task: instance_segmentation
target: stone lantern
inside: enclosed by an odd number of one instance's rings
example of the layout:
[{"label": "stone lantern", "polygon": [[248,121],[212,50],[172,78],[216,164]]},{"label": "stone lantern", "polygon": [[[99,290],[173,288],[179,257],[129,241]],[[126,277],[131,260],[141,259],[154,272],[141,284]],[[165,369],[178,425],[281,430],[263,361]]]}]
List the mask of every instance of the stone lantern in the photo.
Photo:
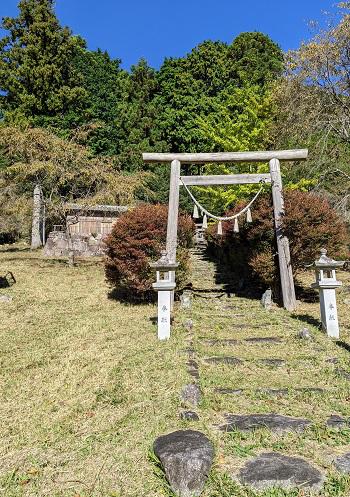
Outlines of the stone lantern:
[{"label": "stone lantern", "polygon": [[320,307],[322,326],[323,330],[326,331],[327,335],[334,338],[339,338],[339,329],[336,299],[336,289],[342,286],[342,282],[336,280],[336,269],[344,266],[344,261],[336,261],[328,257],[327,256],[327,249],[321,249],[321,257],[313,265],[315,269],[316,282],[310,286],[319,290],[320,300]]},{"label": "stone lantern", "polygon": [[162,251],[160,259],[156,262],[150,264],[150,266],[156,270],[156,282],[152,286],[158,293],[158,340],[165,340],[170,338],[171,305],[172,303],[172,294],[177,284],[171,280],[171,271],[175,271],[178,266],[178,263],[169,261],[166,251]]}]

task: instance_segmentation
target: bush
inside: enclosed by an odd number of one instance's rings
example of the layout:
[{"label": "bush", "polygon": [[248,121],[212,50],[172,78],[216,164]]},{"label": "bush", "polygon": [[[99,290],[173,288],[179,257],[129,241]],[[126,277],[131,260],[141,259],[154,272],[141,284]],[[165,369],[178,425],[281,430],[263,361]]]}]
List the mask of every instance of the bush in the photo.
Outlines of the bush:
[{"label": "bush", "polygon": [[[155,271],[149,267],[149,263],[158,259],[161,254],[161,250],[165,248],[168,210],[167,206],[143,204],[127,212],[119,218],[110,235],[106,238],[107,254],[105,266],[106,276],[109,283],[114,286],[118,294],[130,300],[146,300],[154,298],[155,294],[152,288],[152,284],[155,280]],[[177,288],[185,286],[189,267],[189,249],[193,244],[194,223],[188,215],[180,214],[178,228],[178,242],[177,261],[180,265],[176,272]]]},{"label": "bush", "polygon": [[19,233],[14,230],[10,231],[6,231],[2,232],[0,230],[0,245],[11,244],[15,243],[19,238]]},{"label": "bush", "polygon": [[[320,250],[323,246],[328,250],[330,257],[348,257],[348,249],[349,237],[346,225],[337,213],[325,198],[314,193],[288,190],[285,193],[285,207],[286,213],[283,220],[283,227],[285,235],[289,238],[293,272],[295,276],[308,264],[312,263],[320,254]],[[240,230],[238,234],[233,232],[233,222],[223,222],[223,237],[217,236],[215,226],[211,227],[208,233],[209,243],[225,264],[238,269],[239,275],[248,278],[253,277],[264,286],[271,286],[276,290],[279,281],[278,260],[274,228],[272,200],[270,195],[263,195],[257,200],[252,209],[254,223],[250,224],[240,222]],[[240,204],[226,215],[230,215],[241,210],[244,204]]]}]

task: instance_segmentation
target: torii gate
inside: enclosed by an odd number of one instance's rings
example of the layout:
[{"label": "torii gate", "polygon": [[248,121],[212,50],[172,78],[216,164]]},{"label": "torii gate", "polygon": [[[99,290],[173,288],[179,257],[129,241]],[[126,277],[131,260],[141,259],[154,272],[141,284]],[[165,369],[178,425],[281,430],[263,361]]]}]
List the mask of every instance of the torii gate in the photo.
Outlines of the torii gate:
[{"label": "torii gate", "polygon": [[[170,262],[176,262],[179,197],[179,187],[181,182],[187,186],[231,185],[236,184],[254,184],[262,182],[271,183],[274,213],[274,219],[279,261],[280,276],[284,309],[291,311],[296,308],[296,300],[290,255],[289,242],[282,229],[282,220],[284,213],[283,189],[280,168],[280,161],[295,161],[306,160],[308,155],[308,149],[248,152],[202,153],[143,153],[143,160],[147,163],[171,163],[171,168],[167,233],[166,249]],[[201,175],[197,176],[181,176],[181,164],[198,164],[244,162],[266,162],[269,161],[270,172],[266,174]],[[172,272],[172,279],[175,283],[175,272]]]}]

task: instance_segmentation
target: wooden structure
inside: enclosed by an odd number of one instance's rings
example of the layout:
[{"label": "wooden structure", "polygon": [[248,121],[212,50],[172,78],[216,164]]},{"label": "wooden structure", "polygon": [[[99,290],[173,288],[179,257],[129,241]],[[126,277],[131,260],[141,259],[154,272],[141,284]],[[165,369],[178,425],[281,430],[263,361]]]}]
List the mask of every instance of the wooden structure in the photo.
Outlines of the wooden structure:
[{"label": "wooden structure", "polygon": [[76,204],[67,204],[67,221],[71,234],[90,235],[100,235],[103,237],[111,232],[113,225],[121,213],[125,212],[128,208],[124,206],[117,206],[103,205],[87,206]]},{"label": "wooden structure", "polygon": [[[289,242],[282,230],[282,220],[284,213],[284,207],[282,183],[280,168],[280,161],[296,161],[305,160],[309,154],[307,149],[295,150],[244,152],[208,153],[143,153],[143,160],[148,163],[171,163],[171,168],[166,250],[170,261],[176,262],[177,236],[180,177],[182,182],[187,185],[203,186],[233,184],[253,184],[261,181],[271,183],[273,201],[275,226],[279,263],[283,303],[286,309],[292,311],[296,306],[296,301],[289,246]],[[266,174],[240,174],[213,176],[181,176],[181,164],[235,163],[233,162],[269,162],[270,173]],[[172,281],[176,282],[174,270],[171,274]]]}]

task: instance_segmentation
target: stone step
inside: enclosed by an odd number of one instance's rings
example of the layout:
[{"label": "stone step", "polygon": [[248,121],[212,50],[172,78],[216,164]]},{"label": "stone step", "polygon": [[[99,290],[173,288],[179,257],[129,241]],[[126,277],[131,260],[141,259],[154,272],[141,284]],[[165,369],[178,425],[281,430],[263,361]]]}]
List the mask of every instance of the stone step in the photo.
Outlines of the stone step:
[{"label": "stone step", "polygon": [[224,416],[226,423],[218,427],[222,431],[253,431],[260,428],[268,428],[270,431],[277,432],[293,431],[300,432],[304,431],[307,427],[311,425],[311,421],[307,419],[288,416],[272,413],[266,414],[251,414],[243,415],[227,414]]},{"label": "stone step", "polygon": [[210,364],[220,364],[235,365],[239,365],[245,363],[259,364],[273,368],[282,367],[286,364],[285,360],[278,358],[264,358],[247,360],[243,360],[239,358],[230,356],[215,356],[209,357],[204,358],[205,363]]},{"label": "stone step", "polygon": [[321,489],[326,478],[323,473],[304,459],[299,457],[292,457],[274,452],[269,452],[261,454],[247,462],[242,468],[239,473],[238,478],[241,484],[249,486],[256,490],[260,491],[274,487],[277,487],[289,490],[296,488],[316,491]]},{"label": "stone step", "polygon": [[228,339],[208,338],[200,337],[199,340],[209,346],[227,346],[238,345],[244,343],[261,345],[262,344],[279,344],[283,343],[283,339],[280,337],[274,337],[249,337],[241,340],[235,339]]},{"label": "stone step", "polygon": [[296,393],[298,394],[303,393],[318,394],[322,394],[327,393],[326,389],[319,387],[308,387],[286,388],[260,388],[253,391],[237,388],[217,387],[214,389],[214,393],[225,395],[238,395],[246,393],[253,393],[257,395],[267,395],[279,397],[284,396],[292,395]]}]

